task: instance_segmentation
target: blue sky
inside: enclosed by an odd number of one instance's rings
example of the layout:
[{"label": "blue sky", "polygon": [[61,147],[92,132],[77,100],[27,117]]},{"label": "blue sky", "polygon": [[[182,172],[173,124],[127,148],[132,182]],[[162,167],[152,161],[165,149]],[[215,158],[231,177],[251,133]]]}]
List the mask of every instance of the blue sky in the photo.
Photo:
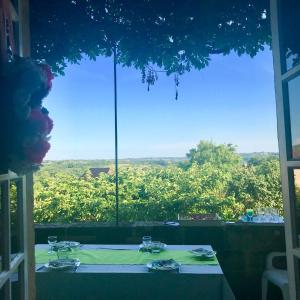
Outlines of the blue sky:
[{"label": "blue sky", "polygon": [[[265,50],[252,59],[246,55],[239,57],[233,53],[227,56],[217,55],[212,57],[209,67],[200,71],[194,70],[180,77],[179,100],[175,101],[175,90],[173,77],[168,77],[164,74],[160,74],[158,82],[148,92],[146,85],[142,85],[140,72],[132,68],[118,67],[119,123],[119,158],[140,157],[182,157],[201,140],[211,140],[217,143],[231,143],[237,146],[237,152],[277,151],[276,117],[272,62],[272,56],[270,50]],[[45,159],[101,159],[114,157],[113,75],[112,58],[99,57],[96,62],[85,59],[78,65],[71,65],[67,67],[65,76],[55,78],[52,91],[44,103],[54,121],[54,127],[51,140],[52,147]]]}]

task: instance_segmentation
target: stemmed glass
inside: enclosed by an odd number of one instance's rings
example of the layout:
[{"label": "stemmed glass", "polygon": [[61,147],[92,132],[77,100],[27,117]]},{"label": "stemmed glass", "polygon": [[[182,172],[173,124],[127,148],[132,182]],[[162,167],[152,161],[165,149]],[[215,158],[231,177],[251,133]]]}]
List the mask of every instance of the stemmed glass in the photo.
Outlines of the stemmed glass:
[{"label": "stemmed glass", "polygon": [[143,244],[144,247],[146,248],[150,246],[152,241],[152,240],[151,236],[143,236],[142,240]]},{"label": "stemmed glass", "polygon": [[57,249],[57,255],[58,259],[68,259],[69,257],[69,253],[70,255],[71,249],[68,247],[61,247]]},{"label": "stemmed glass", "polygon": [[252,222],[253,218],[254,211],[252,210],[254,209],[246,209],[247,220],[250,222]]},{"label": "stemmed glass", "polygon": [[152,242],[152,237],[150,236],[143,236],[142,241],[143,246],[141,247],[143,247],[143,251],[148,252],[151,250]]},{"label": "stemmed glass", "polygon": [[257,208],[257,210],[258,222],[262,222],[261,223],[265,221],[265,208],[261,207]]},{"label": "stemmed glass", "polygon": [[268,207],[266,207],[265,210],[265,219],[267,223],[273,222],[272,221],[272,208]]},{"label": "stemmed glass", "polygon": [[153,241],[151,244],[151,253],[160,253],[161,251],[161,242],[157,241]]},{"label": "stemmed glass", "polygon": [[279,214],[277,209],[275,208],[271,208],[271,218],[272,222],[277,223],[278,223],[279,219]]},{"label": "stemmed glass", "polygon": [[53,248],[53,247],[57,242],[57,236],[48,236],[48,243],[50,247],[50,251],[49,249],[48,254],[52,254],[54,253]]}]

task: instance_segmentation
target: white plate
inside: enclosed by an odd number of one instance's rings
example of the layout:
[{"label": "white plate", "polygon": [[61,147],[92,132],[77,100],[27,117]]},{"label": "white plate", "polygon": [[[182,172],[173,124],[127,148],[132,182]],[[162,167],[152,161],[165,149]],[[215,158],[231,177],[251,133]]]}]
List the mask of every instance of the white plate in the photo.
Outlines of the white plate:
[{"label": "white plate", "polygon": [[173,226],[180,226],[180,223],[178,222],[169,221],[164,223],[166,224],[164,225]]},{"label": "white plate", "polygon": [[59,260],[60,259],[56,260],[53,262],[58,262],[58,265],[54,265],[49,263],[47,263],[44,265],[47,269],[60,271],[63,270],[67,270],[77,268],[80,266],[80,261],[77,259],[67,259]]},{"label": "white plate", "polygon": [[[139,245],[139,250],[144,250],[151,249],[151,245],[150,245],[147,247],[146,247],[142,244]],[[163,243],[160,243],[161,247],[160,246],[160,250],[165,250],[167,248],[167,244]]]},{"label": "white plate", "polygon": [[191,250],[190,252],[194,255],[198,257],[206,258],[207,259],[211,259],[215,257],[216,253],[215,251],[209,250],[203,248],[199,248],[197,249]]},{"label": "white plate", "polygon": [[178,271],[180,266],[181,265],[174,260],[172,259],[169,260],[158,260],[152,261],[148,263],[147,264],[148,269],[156,271]]},{"label": "white plate", "polygon": [[66,247],[72,248],[76,248],[80,246],[80,243],[75,241],[62,241],[57,243],[56,244],[56,245]]}]

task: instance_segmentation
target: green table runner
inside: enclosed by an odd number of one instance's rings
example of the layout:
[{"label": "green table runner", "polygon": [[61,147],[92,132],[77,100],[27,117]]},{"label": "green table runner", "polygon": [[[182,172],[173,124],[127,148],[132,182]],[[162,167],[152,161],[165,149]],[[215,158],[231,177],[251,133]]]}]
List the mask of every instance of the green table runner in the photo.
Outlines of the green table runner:
[{"label": "green table runner", "polygon": [[[71,258],[79,258],[82,264],[108,264],[133,265],[146,264],[150,261],[158,259],[173,259],[182,264],[189,265],[219,265],[217,258],[215,258],[212,260],[203,260],[197,257],[193,256],[189,251],[175,250],[166,250],[158,254],[146,253],[133,250],[78,250],[73,252],[68,256]],[[35,253],[36,257],[36,263],[46,263],[50,260],[57,258],[56,254],[48,254],[48,250],[36,249]]]}]

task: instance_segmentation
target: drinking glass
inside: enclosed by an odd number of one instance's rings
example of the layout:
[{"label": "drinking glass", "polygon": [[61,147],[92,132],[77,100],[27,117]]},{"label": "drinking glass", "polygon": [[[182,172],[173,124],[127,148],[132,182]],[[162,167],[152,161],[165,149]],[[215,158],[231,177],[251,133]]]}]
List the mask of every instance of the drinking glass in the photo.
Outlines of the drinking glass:
[{"label": "drinking glass", "polygon": [[253,220],[253,216],[254,212],[253,209],[246,209],[247,220],[250,222]]},{"label": "drinking glass", "polygon": [[151,244],[151,253],[160,253],[161,251],[161,246],[162,248],[161,242],[157,241],[153,241]]},{"label": "drinking glass", "polygon": [[150,246],[152,241],[152,237],[150,236],[143,236],[142,241],[144,247],[146,248]]},{"label": "drinking glass", "polygon": [[50,247],[50,250],[47,252],[50,254],[54,253],[53,248],[53,247],[57,242],[57,236],[48,236],[48,243]]},{"label": "drinking glass", "polygon": [[266,221],[264,220],[265,210],[263,207],[259,207],[257,208],[257,212],[258,222],[264,223],[262,222]]},{"label": "drinking glass", "polygon": [[57,255],[58,259],[68,259],[69,255],[71,251],[72,250],[68,247],[59,247],[57,250]]},{"label": "drinking glass", "polygon": [[265,219],[267,223],[273,222],[272,221],[272,208],[268,207],[266,207],[265,210]]},{"label": "drinking glass", "polygon": [[278,223],[279,221],[279,214],[277,209],[276,208],[272,208],[270,209],[271,215],[271,221],[275,223]]}]

